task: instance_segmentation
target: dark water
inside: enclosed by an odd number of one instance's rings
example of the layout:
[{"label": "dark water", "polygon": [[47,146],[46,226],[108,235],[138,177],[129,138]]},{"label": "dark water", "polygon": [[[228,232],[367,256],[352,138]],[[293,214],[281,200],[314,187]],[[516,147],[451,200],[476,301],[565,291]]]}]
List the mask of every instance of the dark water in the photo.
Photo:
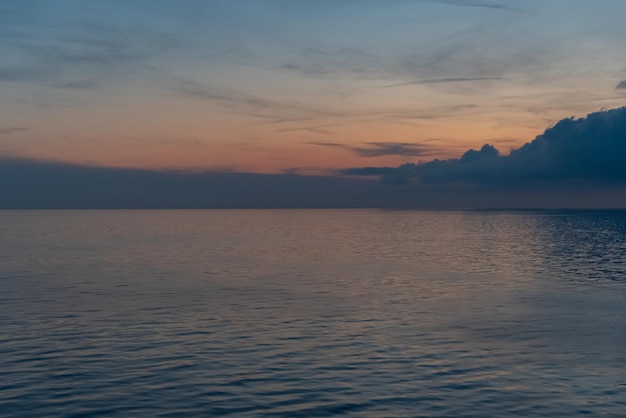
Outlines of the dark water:
[{"label": "dark water", "polygon": [[0,212],[0,417],[254,416],[315,417],[519,417],[626,416],[626,212],[495,212],[291,211],[98,211]]}]

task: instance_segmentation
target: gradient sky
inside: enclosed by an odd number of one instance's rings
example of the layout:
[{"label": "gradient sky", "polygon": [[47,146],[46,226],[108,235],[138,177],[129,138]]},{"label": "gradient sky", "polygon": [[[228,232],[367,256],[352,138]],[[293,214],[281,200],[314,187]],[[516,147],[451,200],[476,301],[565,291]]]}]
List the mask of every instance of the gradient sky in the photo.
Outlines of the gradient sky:
[{"label": "gradient sky", "polygon": [[319,173],[348,167],[385,166],[459,156],[466,150],[489,142],[505,153],[524,144],[562,118],[625,105],[626,101],[626,1],[618,0],[42,0],[12,0],[0,2],[0,156],[32,158],[111,167],[176,168],[272,173],[293,170],[300,173]]}]

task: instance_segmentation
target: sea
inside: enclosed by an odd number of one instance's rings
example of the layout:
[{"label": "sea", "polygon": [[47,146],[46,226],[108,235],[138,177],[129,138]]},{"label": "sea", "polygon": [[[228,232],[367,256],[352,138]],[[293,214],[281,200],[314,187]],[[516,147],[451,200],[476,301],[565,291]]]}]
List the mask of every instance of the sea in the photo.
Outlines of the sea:
[{"label": "sea", "polygon": [[0,417],[579,417],[626,417],[626,211],[415,211],[345,210],[168,210],[0,211]]}]

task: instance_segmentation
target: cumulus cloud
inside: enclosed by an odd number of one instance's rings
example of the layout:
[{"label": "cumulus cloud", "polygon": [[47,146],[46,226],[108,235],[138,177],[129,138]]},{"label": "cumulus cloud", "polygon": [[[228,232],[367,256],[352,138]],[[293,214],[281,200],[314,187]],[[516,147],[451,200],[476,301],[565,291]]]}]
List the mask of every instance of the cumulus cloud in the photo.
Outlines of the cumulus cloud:
[{"label": "cumulus cloud", "polygon": [[342,174],[361,176],[380,176],[385,183],[402,184],[415,180],[424,184],[464,183],[488,185],[522,185],[546,181],[589,181],[609,183],[626,183],[626,107],[593,113],[582,119],[567,118],[562,120],[532,141],[504,156],[492,145],[486,144],[479,150],[468,150],[460,159],[436,160],[421,164],[406,164],[395,168],[385,167],[374,167],[356,168],[344,170]]}]

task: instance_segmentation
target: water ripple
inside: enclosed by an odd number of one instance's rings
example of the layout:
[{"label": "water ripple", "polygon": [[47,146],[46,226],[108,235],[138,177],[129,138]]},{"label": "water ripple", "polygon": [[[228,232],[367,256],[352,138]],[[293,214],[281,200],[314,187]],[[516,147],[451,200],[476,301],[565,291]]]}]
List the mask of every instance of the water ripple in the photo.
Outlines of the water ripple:
[{"label": "water ripple", "polygon": [[0,213],[0,285],[0,409],[2,417],[85,417],[168,416],[299,417],[352,416],[359,417],[519,417],[623,416],[626,406],[624,302],[626,298],[626,215],[621,212],[511,212],[255,211],[56,211]]}]

